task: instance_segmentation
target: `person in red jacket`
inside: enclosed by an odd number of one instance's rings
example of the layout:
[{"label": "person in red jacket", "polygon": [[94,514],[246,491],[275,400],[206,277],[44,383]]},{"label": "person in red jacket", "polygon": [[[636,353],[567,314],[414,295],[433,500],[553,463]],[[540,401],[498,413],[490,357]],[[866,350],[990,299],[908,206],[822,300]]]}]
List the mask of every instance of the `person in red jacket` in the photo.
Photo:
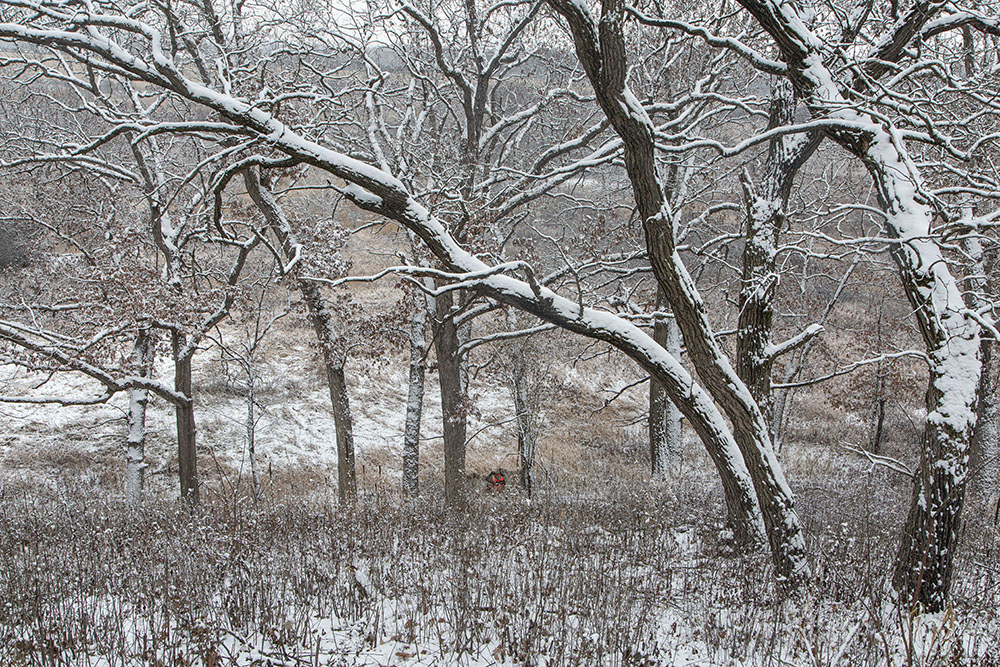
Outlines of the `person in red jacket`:
[{"label": "person in red jacket", "polygon": [[505,477],[500,471],[495,471],[490,474],[488,478],[488,489],[492,492],[499,492],[503,490],[505,486]]}]

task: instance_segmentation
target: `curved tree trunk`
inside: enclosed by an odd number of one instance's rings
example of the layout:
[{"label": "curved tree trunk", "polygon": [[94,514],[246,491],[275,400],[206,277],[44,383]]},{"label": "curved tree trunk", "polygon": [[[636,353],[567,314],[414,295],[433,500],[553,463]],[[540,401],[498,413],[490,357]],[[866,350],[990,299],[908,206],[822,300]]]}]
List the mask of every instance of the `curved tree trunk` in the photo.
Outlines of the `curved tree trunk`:
[{"label": "curved tree trunk", "polygon": [[[168,58],[160,63],[167,76],[147,67],[136,70],[135,75],[155,87],[173,92],[194,103],[222,114],[291,159],[310,164],[351,184],[342,194],[361,209],[392,219],[415,233],[448,270],[468,274],[481,293],[571,331],[613,345],[636,362],[662,384],[701,439],[718,470],[727,491],[728,509],[736,530],[757,534],[762,524],[748,470],[729,425],[709,395],[690,373],[639,327],[611,313],[583,306],[540,284],[530,272],[523,281],[505,272],[500,272],[461,246],[440,219],[416,200],[403,183],[386,172],[302,136],[266,110],[231,95],[190,81]],[[58,35],[30,26],[9,30],[5,25],[0,32],[13,39],[69,49],[105,36],[88,34]],[[134,67],[135,59],[125,58],[125,51],[101,48],[95,52],[98,59],[115,67]]]},{"label": "curved tree trunk", "polygon": [[306,306],[323,358],[324,367],[335,424],[338,460],[338,497],[341,502],[353,502],[357,495],[355,452],[353,437],[353,426],[345,375],[346,356],[342,350],[343,344],[336,332],[332,314],[326,306],[321,291],[315,283],[301,276],[300,247],[288,221],[270,190],[269,184],[261,182],[253,168],[246,168],[244,172],[244,180],[249,195],[264,216],[278,240],[286,265],[283,269],[291,274]]},{"label": "curved tree trunk", "polygon": [[825,43],[808,29],[793,5],[767,0],[738,0],[772,36],[789,68],[787,75],[815,117],[844,121],[844,126],[828,135],[864,163],[874,182],[886,216],[884,225],[888,235],[897,241],[891,252],[924,341],[930,368],[930,379],[925,401],[927,416],[909,514],[904,528],[893,580],[903,599],[928,611],[942,610],[949,591],[967,480],[969,451],[975,424],[981,371],[979,325],[964,314],[963,293],[949,269],[931,228],[935,213],[926,199],[919,169],[908,155],[902,135],[881,117],[867,112],[851,100],[892,68],[885,64],[898,59],[912,39],[942,6],[923,2],[913,4],[876,46],[863,77],[857,79],[849,91],[824,62]]},{"label": "curved tree trunk", "polygon": [[578,56],[594,88],[601,107],[623,141],[625,164],[644,229],[647,250],[654,274],[677,318],[690,359],[704,385],[731,421],[735,440],[752,479],[763,516],[777,579],[787,588],[794,588],[809,575],[802,526],[795,512],[793,497],[771,447],[768,423],[716,340],[708,319],[704,304],[676,249],[673,218],[657,170],[653,122],[625,82],[627,67],[623,37],[624,5],[623,0],[604,0],[599,25],[582,5],[566,0],[549,0],[566,19],[573,33]]}]

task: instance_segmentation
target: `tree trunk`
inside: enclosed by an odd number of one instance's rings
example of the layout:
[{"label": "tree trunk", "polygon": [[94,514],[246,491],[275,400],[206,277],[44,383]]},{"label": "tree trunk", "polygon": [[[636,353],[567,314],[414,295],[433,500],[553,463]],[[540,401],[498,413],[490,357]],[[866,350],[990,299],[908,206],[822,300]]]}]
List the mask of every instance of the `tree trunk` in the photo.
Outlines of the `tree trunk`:
[{"label": "tree trunk", "polygon": [[790,589],[804,581],[809,572],[801,523],[795,512],[793,497],[772,449],[768,423],[716,340],[701,296],[681,260],[675,245],[674,219],[658,174],[653,123],[641,104],[625,83],[627,69],[622,28],[624,21],[624,1],[605,0],[599,25],[581,5],[568,0],[550,0],[555,8],[566,17],[573,33],[578,56],[592,84],[601,107],[623,142],[624,160],[645,234],[646,247],[657,283],[663,290],[675,314],[691,361],[705,387],[732,423],[733,436],[752,479],[763,517],[777,578],[783,588]]},{"label": "tree trunk", "polygon": [[296,284],[303,298],[319,344],[323,353],[324,366],[335,424],[335,432],[337,443],[338,475],[338,500],[343,503],[356,501],[357,491],[355,453],[353,437],[353,424],[345,376],[345,365],[346,359],[340,348],[340,342],[334,333],[331,314],[324,304],[319,288],[312,282],[302,279],[297,279]]},{"label": "tree trunk", "polygon": [[302,277],[300,269],[302,263],[298,253],[302,251],[281,208],[275,199],[267,183],[262,183],[253,169],[245,169],[244,179],[249,195],[268,222],[277,237],[285,261],[306,306],[324,361],[324,367],[335,424],[338,459],[338,497],[341,502],[353,502],[357,495],[355,453],[353,437],[353,425],[345,379],[346,356],[342,350],[343,345],[336,333],[332,315],[325,304],[320,290],[315,283]]},{"label": "tree trunk", "polygon": [[255,402],[256,398],[255,391],[255,372],[254,365],[248,354],[247,367],[248,391],[247,396],[247,420],[246,425],[247,449],[251,472],[251,477],[254,501],[259,500],[261,487],[257,466],[255,451],[256,440],[255,435]]},{"label": "tree trunk", "polygon": [[[982,372],[980,378],[976,426],[973,435],[970,457],[970,493],[988,507],[1000,507],[997,495],[1000,490],[1000,445],[998,437],[997,385],[993,347],[998,341],[984,337],[980,345],[980,356],[982,363]],[[964,251],[971,262],[966,277],[970,289],[966,293],[969,305],[974,311],[983,312],[991,306],[988,295],[994,286],[997,264],[997,251],[986,251],[976,229],[964,242]],[[967,57],[971,57],[972,49],[971,36],[963,32]],[[968,209],[965,214],[968,219],[972,219],[972,210]],[[967,63],[967,73],[971,66]]]},{"label": "tree trunk", "polygon": [[[539,428],[540,388],[540,373],[531,365],[537,362],[530,356],[531,342],[529,338],[514,338],[507,351],[511,362],[510,390],[514,405],[517,428],[518,446],[519,487],[531,498],[534,491],[536,453]],[[518,316],[510,309],[507,314],[507,326],[512,331],[519,328]]]},{"label": "tree trunk", "polygon": [[192,387],[192,358],[195,351],[187,346],[186,335],[174,329],[171,333],[171,340],[175,371],[174,388],[177,393],[188,398],[184,403],[175,403],[175,413],[178,449],[178,459],[180,488],[181,498],[194,505],[199,502],[199,486],[197,468],[196,433]]},{"label": "tree trunk", "polygon": [[423,295],[417,294],[409,331],[410,353],[407,402],[404,426],[402,472],[404,493],[411,497],[419,496],[419,470],[420,430],[423,404],[427,349],[426,334],[427,310]]},{"label": "tree trunk", "polygon": [[891,252],[924,341],[931,370],[926,400],[927,417],[908,519],[903,531],[893,582],[903,599],[931,613],[943,609],[949,590],[967,479],[969,450],[975,423],[981,370],[979,325],[963,314],[963,292],[949,269],[933,231],[934,211],[926,199],[922,175],[905,148],[905,141],[897,129],[853,102],[870,87],[868,82],[894,69],[886,63],[900,57],[907,44],[942,6],[918,3],[881,43],[866,72],[854,80],[850,90],[825,62],[827,54],[820,38],[808,29],[792,4],[777,5],[775,0],[738,0],[773,38],[788,66],[787,75],[815,118],[836,118],[845,124],[828,135],[864,163],[874,182],[886,216],[884,226],[888,235],[896,241]]},{"label": "tree trunk", "polygon": [[[869,448],[872,453],[879,454],[883,437],[883,430],[885,414],[885,408],[887,400],[885,395],[886,381],[885,361],[880,359],[876,366],[876,379],[874,397],[873,429]],[[876,350],[881,354],[883,342],[882,337],[882,329],[884,309],[884,298],[879,305],[877,317],[876,336]]]},{"label": "tree trunk", "polygon": [[[775,357],[771,350],[773,327],[774,302],[779,281],[776,263],[779,236],[786,219],[786,212],[794,179],[800,168],[819,145],[822,133],[782,135],[771,140],[759,193],[755,192],[746,175],[743,184],[746,209],[745,240],[743,252],[736,353],[736,371],[747,387],[774,433],[775,400],[772,391],[772,370]],[[772,83],[769,125],[771,129],[790,124],[794,121],[795,99],[791,85],[787,80],[779,79]]]},{"label": "tree trunk", "polygon": [[[680,411],[669,397],[663,385],[654,378],[650,376],[648,428],[650,444],[650,455],[651,473],[654,479],[664,479],[678,471],[682,458],[683,446],[682,416]],[[670,355],[680,360],[681,354],[681,335],[673,315],[654,319],[653,336],[655,341],[666,349]],[[656,310],[660,311],[667,307],[662,290],[657,289]]]},{"label": "tree trunk", "polygon": [[525,346],[523,342],[514,348],[515,354],[512,360],[512,392],[516,414],[518,440],[519,485],[531,499],[534,489],[534,473],[538,431],[538,396],[533,394],[539,388],[533,387],[528,371],[528,361],[525,354]]},{"label": "tree trunk", "polygon": [[464,501],[466,438],[466,405],[459,351],[460,344],[458,328],[455,323],[453,309],[454,300],[452,292],[447,292],[437,297],[437,332],[435,338],[435,348],[437,356],[442,407],[445,474],[445,500],[447,505],[454,506],[461,505]]},{"label": "tree trunk", "polygon": [[334,408],[335,427],[337,432],[338,472],[338,498],[342,503],[355,501],[357,494],[357,488],[354,444],[353,439],[352,417],[350,410],[343,364],[327,365],[328,380],[332,404]]},{"label": "tree trunk", "polygon": [[982,502],[984,506],[991,508],[995,506],[1000,488],[1000,436],[998,429],[997,385],[993,349],[995,341],[984,339],[981,354],[983,365],[983,372],[980,379],[980,398],[976,428],[972,442],[970,492]]},{"label": "tree trunk", "polygon": [[[126,497],[129,503],[138,504],[143,500],[145,482],[145,471],[148,466],[145,460],[146,414],[150,391],[133,387],[129,391],[129,403],[126,465]],[[139,367],[142,377],[148,377],[152,371],[155,350],[146,327],[140,325],[132,356],[133,363]]]}]

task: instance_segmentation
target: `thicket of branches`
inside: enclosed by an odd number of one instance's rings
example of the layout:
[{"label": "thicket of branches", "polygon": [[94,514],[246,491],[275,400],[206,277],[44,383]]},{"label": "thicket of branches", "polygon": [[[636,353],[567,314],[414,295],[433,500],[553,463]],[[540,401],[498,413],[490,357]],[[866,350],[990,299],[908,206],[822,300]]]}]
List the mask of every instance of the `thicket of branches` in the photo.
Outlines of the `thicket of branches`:
[{"label": "thicket of branches", "polygon": [[[636,363],[650,383],[650,462],[657,476],[676,466],[682,415],[703,445],[722,482],[729,525],[742,551],[766,542],[780,589],[793,592],[810,578],[805,531],[776,452],[795,414],[796,389],[874,366],[882,401],[866,456],[899,468],[879,452],[885,397],[917,373],[926,401],[912,491],[892,579],[904,603],[939,611],[948,600],[971,470],[984,503],[996,503],[995,273],[998,182],[995,161],[1000,102],[1000,21],[993,3],[745,0],[695,4],[568,1],[303,3],[2,0],[0,10],[3,229],[0,233],[0,336],[4,361],[41,374],[76,372],[97,381],[93,395],[5,395],[6,401],[86,406],[128,392],[127,490],[135,502],[143,496],[146,403],[151,392],[175,408],[180,492],[190,504],[199,500],[194,355],[212,340],[223,346],[247,399],[247,441],[253,443],[255,354],[278,313],[262,314],[265,290],[289,290],[312,325],[335,419],[340,499],[357,496],[353,424],[346,379],[351,356],[405,343],[411,355],[402,473],[406,493],[419,494],[420,417],[428,355],[432,346],[443,408],[445,501],[458,512],[464,507],[470,359],[487,348],[506,365],[518,432],[520,485],[532,493],[544,351],[531,336],[555,327],[610,346]],[[874,281],[888,285],[865,345],[833,351],[827,365],[808,363],[827,331],[848,326],[840,303]],[[351,230],[388,223],[400,230],[394,258],[375,274],[357,273],[342,250]],[[352,284],[399,278],[405,287],[392,312],[368,313]],[[166,353],[175,369],[169,382],[156,377],[155,360]],[[243,344],[224,343],[234,324],[243,324]]]}]

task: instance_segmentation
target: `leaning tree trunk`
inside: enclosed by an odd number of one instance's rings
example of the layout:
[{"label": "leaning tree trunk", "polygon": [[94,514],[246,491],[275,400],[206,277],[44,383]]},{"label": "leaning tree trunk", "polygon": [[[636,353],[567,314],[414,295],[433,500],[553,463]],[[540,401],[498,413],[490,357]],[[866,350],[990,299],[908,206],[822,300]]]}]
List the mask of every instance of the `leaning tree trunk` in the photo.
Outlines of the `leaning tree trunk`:
[{"label": "leaning tree trunk", "polygon": [[935,213],[928,201],[920,171],[907,152],[902,134],[882,117],[868,112],[855,101],[869,89],[870,83],[894,69],[888,64],[900,58],[907,46],[943,6],[935,3],[914,3],[879,42],[863,73],[850,83],[851,89],[824,61],[829,55],[825,42],[807,28],[795,5],[769,0],[738,0],[772,37],[788,67],[786,74],[815,117],[835,119],[844,123],[828,135],[865,164],[875,184],[884,212],[886,233],[896,241],[891,252],[924,342],[931,373],[926,399],[927,416],[908,519],[904,527],[893,580],[903,599],[930,612],[944,608],[950,585],[967,479],[969,450],[975,423],[981,370],[979,325],[964,314],[963,292],[950,271],[932,229]]},{"label": "leaning tree trunk", "polygon": [[462,504],[464,500],[466,443],[466,406],[459,338],[459,328],[455,323],[453,306],[454,302],[453,293],[449,291],[437,297],[436,303],[437,315],[437,331],[435,337],[435,349],[437,357],[442,406],[445,476],[445,500],[447,505],[454,506]]},{"label": "leaning tree trunk", "polygon": [[968,471],[968,460],[975,423],[982,363],[979,357],[980,327],[965,315],[962,290],[949,269],[932,232],[933,210],[920,194],[923,190],[921,178],[898,136],[885,129],[874,119],[861,117],[872,128],[860,138],[839,134],[839,140],[863,159],[876,184],[885,212],[887,233],[898,241],[891,251],[924,341],[930,366],[929,386],[926,396],[927,416],[909,515],[905,525],[893,581],[905,599],[931,612],[942,609],[948,596],[959,535]]},{"label": "leaning tree trunk", "polygon": [[[664,479],[679,470],[683,452],[682,413],[669,397],[663,385],[654,378],[650,376],[648,428],[650,447],[650,457],[651,473],[654,479]],[[656,317],[653,329],[653,339],[672,356],[677,359],[681,358],[681,335],[674,316]],[[657,289],[656,311],[666,308],[666,301],[662,291]]]},{"label": "leaning tree trunk", "polygon": [[345,372],[346,356],[342,350],[343,345],[336,331],[332,315],[326,306],[319,288],[315,283],[303,277],[301,270],[301,248],[288,221],[270,189],[269,184],[260,180],[253,169],[247,168],[244,172],[244,179],[249,195],[264,216],[278,240],[286,265],[283,269],[291,274],[306,306],[323,358],[324,367],[335,424],[338,460],[338,497],[341,502],[353,502],[357,495],[355,452],[353,437],[353,423],[346,384]]},{"label": "leaning tree trunk", "polygon": [[675,244],[674,219],[657,171],[655,135],[656,128],[640,102],[628,88],[625,81],[628,66],[625,54],[623,29],[625,6],[623,0],[605,0],[599,25],[589,14],[584,6],[569,0],[549,0],[555,9],[565,16],[573,33],[577,54],[594,88],[599,104],[623,142],[624,160],[645,234],[646,247],[654,274],[677,318],[690,359],[705,387],[731,421],[735,440],[752,479],[763,517],[777,579],[784,589],[792,589],[804,581],[809,571],[801,522],[795,512],[793,497],[772,449],[768,423],[716,340],[700,294],[682,262]]},{"label": "leaning tree trunk", "polygon": [[194,352],[187,344],[186,335],[174,329],[171,333],[171,340],[175,371],[174,390],[188,400],[175,403],[175,416],[177,437],[179,476],[181,497],[193,505],[199,502],[199,486],[197,468],[196,433],[192,387],[192,359]]},{"label": "leaning tree trunk", "polygon": [[[145,459],[146,413],[149,397],[149,390],[132,387],[129,391],[129,403],[126,466],[126,499],[134,505],[142,501],[145,485],[145,471],[148,465]],[[147,378],[151,373],[154,360],[155,349],[150,338],[148,327],[140,325],[132,355],[132,361],[139,369],[142,376]]]}]

